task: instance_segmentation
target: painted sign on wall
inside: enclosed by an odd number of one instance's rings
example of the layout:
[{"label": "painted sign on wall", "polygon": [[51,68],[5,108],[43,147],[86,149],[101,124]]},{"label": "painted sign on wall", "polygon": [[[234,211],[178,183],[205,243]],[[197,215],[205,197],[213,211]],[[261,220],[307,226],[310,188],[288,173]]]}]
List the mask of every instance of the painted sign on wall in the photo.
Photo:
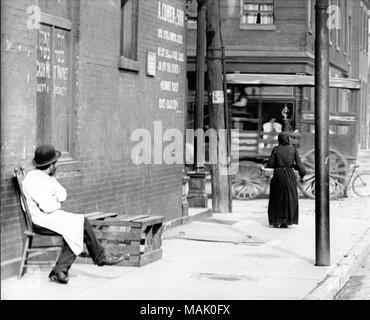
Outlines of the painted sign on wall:
[{"label": "painted sign on wall", "polygon": [[156,31],[159,42],[157,49],[157,70],[160,75],[160,88],[161,96],[158,101],[159,109],[176,110],[179,108],[178,92],[179,92],[179,76],[184,70],[184,38],[183,34],[184,24],[184,11],[181,9],[169,4],[159,1],[158,4],[158,20],[164,22]]}]

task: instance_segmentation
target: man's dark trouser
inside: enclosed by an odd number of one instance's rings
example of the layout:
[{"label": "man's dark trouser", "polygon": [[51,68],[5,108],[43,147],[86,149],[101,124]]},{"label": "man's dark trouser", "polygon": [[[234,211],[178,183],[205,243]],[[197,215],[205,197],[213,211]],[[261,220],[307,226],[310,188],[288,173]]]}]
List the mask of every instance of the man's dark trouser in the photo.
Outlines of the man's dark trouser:
[{"label": "man's dark trouser", "polygon": [[[95,264],[99,264],[104,256],[104,249],[99,243],[96,238],[95,234],[87,218],[84,218],[84,241],[86,245],[88,251],[94,263]],[[62,271],[68,273],[69,270],[76,258],[76,256],[71,249],[65,240],[63,238],[63,245],[62,250],[55,266],[52,270],[57,273]],[[35,228],[37,231],[37,227],[42,229],[43,228],[38,226]]]}]

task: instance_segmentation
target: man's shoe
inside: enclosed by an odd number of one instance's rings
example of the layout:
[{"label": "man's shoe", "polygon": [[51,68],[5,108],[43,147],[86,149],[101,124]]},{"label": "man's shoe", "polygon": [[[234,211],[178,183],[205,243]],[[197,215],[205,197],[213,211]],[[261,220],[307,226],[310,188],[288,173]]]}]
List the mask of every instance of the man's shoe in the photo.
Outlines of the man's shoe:
[{"label": "man's shoe", "polygon": [[67,284],[69,280],[69,276],[63,272],[55,272],[52,270],[49,275],[49,279],[52,281],[57,282],[63,284]]},{"label": "man's shoe", "polygon": [[123,260],[124,258],[124,256],[119,256],[105,255],[101,261],[101,262],[98,263],[98,266],[110,265],[114,265]]}]

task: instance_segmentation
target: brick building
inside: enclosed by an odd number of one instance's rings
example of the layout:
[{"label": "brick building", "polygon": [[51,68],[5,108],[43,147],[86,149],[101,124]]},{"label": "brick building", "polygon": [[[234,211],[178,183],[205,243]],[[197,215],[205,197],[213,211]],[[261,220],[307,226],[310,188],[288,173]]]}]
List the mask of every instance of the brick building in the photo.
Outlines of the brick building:
[{"label": "brick building", "polygon": [[[365,147],[369,150],[370,150],[370,85],[368,85],[367,88],[367,126],[366,124],[367,130],[367,143]],[[370,55],[367,57],[369,58],[368,61],[368,84],[370,80]],[[370,29],[369,27],[368,34],[368,51],[370,51]],[[370,23],[370,16],[369,18],[369,25]]]},{"label": "brick building", "polygon": [[[314,75],[314,51],[315,17],[314,0],[221,0],[221,30],[225,48],[225,67],[228,74],[238,73],[243,74]],[[333,88],[330,89],[330,112],[356,112],[359,117],[357,125],[357,140],[359,148],[369,148],[369,139],[368,112],[366,99],[368,66],[368,11],[370,4],[369,0],[331,0],[330,21],[333,27],[330,32],[330,76],[360,80],[361,89],[350,93]],[[281,122],[281,109],[288,105],[289,110],[301,110],[294,116],[293,129],[300,130],[300,111],[313,111],[313,88],[282,87],[265,87],[263,91],[263,100],[262,123],[273,117]],[[191,128],[194,117],[193,109],[195,91],[196,37],[196,0],[188,2],[188,69],[189,109],[186,123]],[[248,104],[252,109],[255,105],[253,88],[249,88],[248,97]],[[244,129],[256,131],[256,123],[249,122]],[[234,97],[240,94],[237,87]],[[330,130],[338,130],[345,130],[332,127]]]},{"label": "brick building", "polygon": [[140,142],[130,138],[133,132],[140,128],[151,135],[149,143],[152,147],[156,144],[165,149],[166,143],[161,144],[162,132],[169,128],[184,130],[185,80],[185,49],[184,0],[148,0],[142,1],[124,0],[1,0],[1,250],[1,268],[2,278],[15,274],[21,256],[23,221],[14,192],[12,180],[13,168],[19,164],[29,167],[36,147],[39,143],[52,142],[62,153],[59,168],[59,178],[69,193],[66,206],[71,212],[105,211],[131,215],[144,214],[152,215],[161,214],[171,221],[182,216],[182,164],[162,164],[161,151],[152,149],[149,154],[150,164],[135,164],[130,151]]}]

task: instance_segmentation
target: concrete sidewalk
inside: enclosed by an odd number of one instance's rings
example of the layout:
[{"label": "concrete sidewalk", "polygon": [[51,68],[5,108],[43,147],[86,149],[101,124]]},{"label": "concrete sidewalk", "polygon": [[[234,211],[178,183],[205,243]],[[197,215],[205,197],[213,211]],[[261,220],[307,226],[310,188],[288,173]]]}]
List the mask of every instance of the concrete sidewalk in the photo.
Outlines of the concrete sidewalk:
[{"label": "concrete sidewalk", "polygon": [[314,267],[315,248],[314,200],[300,200],[300,210],[299,225],[287,229],[271,228],[267,222],[267,199],[244,201],[233,201],[233,214],[214,214],[210,218],[201,210],[191,212],[192,218],[189,223],[166,230],[164,234],[162,259],[142,267],[99,267],[92,265],[74,264],[70,271],[70,281],[67,286],[49,282],[47,278],[49,269],[30,269],[22,279],[12,278],[1,281],[1,299],[87,299],[162,300],[199,300],[208,299],[212,300],[283,299],[331,299],[345,283],[369,252],[370,246],[370,215],[369,211],[370,199],[349,199],[331,202],[331,267]]}]

